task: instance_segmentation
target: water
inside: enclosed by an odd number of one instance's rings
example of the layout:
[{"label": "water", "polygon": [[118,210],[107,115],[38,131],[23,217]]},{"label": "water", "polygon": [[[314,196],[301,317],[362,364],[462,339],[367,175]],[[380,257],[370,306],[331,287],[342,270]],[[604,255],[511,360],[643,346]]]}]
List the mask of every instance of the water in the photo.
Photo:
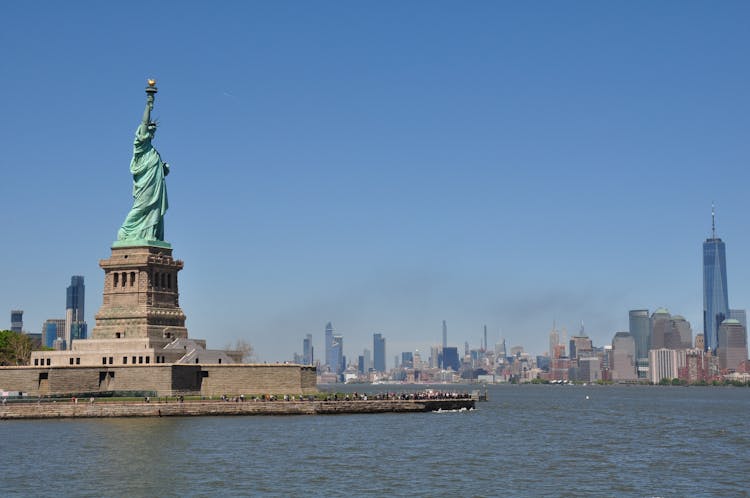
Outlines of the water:
[{"label": "water", "polygon": [[0,451],[4,464],[0,473],[0,493],[4,496],[304,496],[582,496],[680,497],[685,496],[748,496],[746,471],[750,453],[750,388],[583,386],[490,386],[490,401],[467,413],[443,413],[275,417],[242,417],[35,421],[0,421]]}]

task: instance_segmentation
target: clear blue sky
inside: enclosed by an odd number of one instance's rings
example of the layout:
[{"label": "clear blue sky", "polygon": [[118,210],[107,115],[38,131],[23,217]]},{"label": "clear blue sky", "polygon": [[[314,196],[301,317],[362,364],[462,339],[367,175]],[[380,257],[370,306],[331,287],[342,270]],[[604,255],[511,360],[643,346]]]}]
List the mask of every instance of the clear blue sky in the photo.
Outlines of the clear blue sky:
[{"label": "clear blue sky", "polygon": [[398,352],[438,344],[445,318],[451,344],[477,346],[486,323],[491,344],[503,337],[535,354],[545,351],[553,320],[572,335],[583,321],[596,346],[608,343],[616,331],[627,330],[628,309],[667,307],[702,332],[701,243],[710,233],[710,205],[716,201],[718,234],[726,241],[731,308],[750,308],[750,233],[748,188],[750,157],[750,3],[741,1],[333,2],[134,3],[93,2],[6,2],[0,7],[2,180],[2,309],[23,308],[27,330],[38,332],[44,319],[64,316],[65,288],[74,273],[86,276],[88,326],[100,305],[103,274],[99,267],[132,203],[129,167],[133,133],[143,110],[145,77],[158,78],[155,114],[161,121],[155,145],[171,167],[166,237],[185,266],[180,276],[181,300],[191,334],[218,348],[241,337],[253,344],[261,361],[289,360],[307,332],[314,334],[317,357],[322,357],[324,323],[332,320],[350,359],[371,347],[374,331],[386,336],[388,364]]}]

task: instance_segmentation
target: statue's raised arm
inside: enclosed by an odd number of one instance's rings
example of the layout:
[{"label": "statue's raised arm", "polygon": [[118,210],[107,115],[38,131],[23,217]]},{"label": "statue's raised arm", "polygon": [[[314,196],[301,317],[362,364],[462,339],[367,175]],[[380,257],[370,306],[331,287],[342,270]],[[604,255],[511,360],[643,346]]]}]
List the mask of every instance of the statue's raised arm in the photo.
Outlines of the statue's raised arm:
[{"label": "statue's raised arm", "polygon": [[146,89],[147,99],[142,121],[139,125],[135,135],[133,157],[131,161],[130,170],[133,177],[133,206],[118,233],[118,245],[164,245],[164,215],[168,207],[165,177],[168,173],[168,166],[162,161],[152,142],[158,125],[150,119],[157,90],[154,79],[149,79]]},{"label": "statue's raised arm", "polygon": [[153,109],[154,101],[154,95],[148,94],[147,101],[142,120],[142,125],[149,126],[147,125],[151,122],[150,118],[151,110]]}]

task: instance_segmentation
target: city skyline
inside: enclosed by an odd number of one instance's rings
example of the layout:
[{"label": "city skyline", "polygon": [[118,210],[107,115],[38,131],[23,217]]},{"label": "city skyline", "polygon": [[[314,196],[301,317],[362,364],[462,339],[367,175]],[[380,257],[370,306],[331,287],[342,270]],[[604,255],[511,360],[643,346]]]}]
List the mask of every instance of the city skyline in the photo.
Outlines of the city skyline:
[{"label": "city skyline", "polygon": [[[284,362],[310,333],[320,360],[325,354],[319,331],[330,320],[341,334],[351,363],[377,332],[387,338],[389,355],[441,344],[441,320],[448,321],[451,345],[480,344],[485,324],[490,346],[501,339],[535,353],[547,350],[550,324],[573,335],[582,321],[595,344],[608,344],[616,332],[629,330],[629,310],[661,308],[686,317],[696,334],[703,328],[701,244],[711,233],[709,209],[716,202],[717,232],[727,244],[728,291],[733,309],[750,305],[750,247],[747,150],[750,70],[741,63],[750,35],[742,22],[750,13],[746,2],[724,2],[721,7],[691,1],[682,3],[473,4],[459,8],[451,3],[357,6],[337,2],[313,6],[237,5],[216,8],[185,6],[178,24],[169,5],[153,5],[146,19],[124,6],[50,5],[41,10],[14,3],[3,9],[9,24],[0,35],[10,51],[0,64],[10,77],[1,81],[7,119],[0,126],[15,146],[7,148],[1,191],[8,206],[2,227],[14,240],[2,248],[6,285],[0,291],[5,310],[23,309],[25,328],[36,333],[46,318],[58,315],[60,287],[71,275],[83,275],[90,296],[85,319],[92,324],[104,283],[97,262],[106,257],[131,200],[128,166],[137,108],[147,76],[159,79],[159,112],[164,118],[155,142],[171,168],[165,235],[184,264],[179,297],[191,332],[217,348],[241,338],[253,344],[258,360]],[[62,187],[75,192],[74,201],[60,206]],[[148,62],[133,57],[148,52]]]}]

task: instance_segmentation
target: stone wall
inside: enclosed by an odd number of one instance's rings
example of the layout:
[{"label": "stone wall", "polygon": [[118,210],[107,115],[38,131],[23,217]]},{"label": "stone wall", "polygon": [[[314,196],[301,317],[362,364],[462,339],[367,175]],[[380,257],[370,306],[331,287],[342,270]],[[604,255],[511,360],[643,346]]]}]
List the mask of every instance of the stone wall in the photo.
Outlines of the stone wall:
[{"label": "stone wall", "polygon": [[38,375],[39,369],[35,369],[27,367],[0,367],[0,390],[15,392],[32,393],[36,394],[39,388]]},{"label": "stone wall", "polygon": [[19,391],[33,396],[42,395],[64,395],[118,391],[123,392],[141,392],[152,391],[158,396],[191,395],[216,396],[224,394],[230,396],[260,394],[305,394],[317,392],[314,367],[295,365],[255,365],[243,364],[213,365],[153,364],[91,367],[87,366],[49,367],[0,367],[0,389],[7,391]]},{"label": "stone wall", "polygon": [[39,418],[80,418],[139,417],[234,415],[287,415],[393,413],[424,412],[443,410],[472,409],[475,405],[475,399],[447,399],[445,400],[395,400],[343,401],[250,401],[240,402],[200,401],[180,403],[174,402],[127,403],[98,401],[92,404],[84,400],[74,403],[67,401],[36,403],[10,403],[0,406],[0,420]]},{"label": "stone wall", "polygon": [[286,365],[258,365],[251,367],[247,365],[203,365],[202,372],[201,395],[207,396],[247,394],[305,394],[317,391],[314,368]]}]

